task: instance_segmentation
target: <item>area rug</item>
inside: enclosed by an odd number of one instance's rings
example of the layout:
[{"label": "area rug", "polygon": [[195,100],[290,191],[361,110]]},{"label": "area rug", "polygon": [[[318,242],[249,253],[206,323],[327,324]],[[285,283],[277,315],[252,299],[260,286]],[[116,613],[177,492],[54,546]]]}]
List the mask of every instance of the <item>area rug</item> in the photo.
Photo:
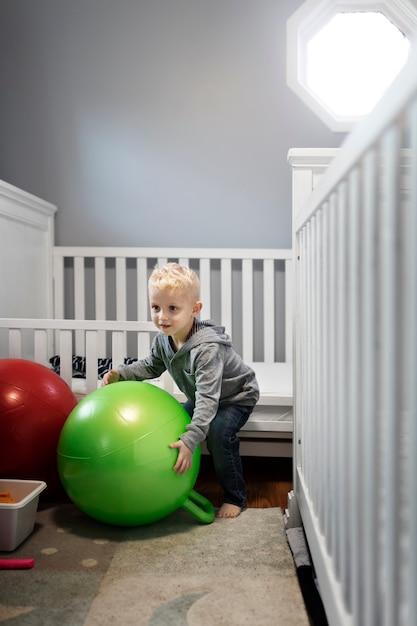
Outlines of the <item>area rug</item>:
[{"label": "area rug", "polygon": [[182,509],[151,525],[135,528],[120,528],[102,524],[83,514],[71,503],[39,506],[34,533],[12,553],[0,552],[0,559],[36,559],[32,570],[0,570],[0,623],[14,626],[104,626],[117,624],[121,626],[241,626],[247,624],[308,626],[309,621],[298,582],[293,559],[286,537],[282,512],[279,508],[247,509],[238,518],[230,520],[216,519],[212,524],[202,525]]}]

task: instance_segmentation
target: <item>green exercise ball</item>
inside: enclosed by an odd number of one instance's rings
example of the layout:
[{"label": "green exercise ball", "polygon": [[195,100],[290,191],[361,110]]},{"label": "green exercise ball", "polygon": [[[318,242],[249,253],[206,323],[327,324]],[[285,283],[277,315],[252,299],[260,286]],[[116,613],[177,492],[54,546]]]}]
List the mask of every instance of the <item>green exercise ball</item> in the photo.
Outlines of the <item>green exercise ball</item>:
[{"label": "green exercise ball", "polygon": [[133,526],[149,524],[166,516],[182,506],[202,522],[208,523],[214,520],[214,510],[210,502],[193,490],[200,468],[200,446],[194,451],[192,468],[179,476],[173,470],[179,450],[170,448],[169,444],[178,440],[190,422],[190,417],[181,404],[167,392],[149,383],[132,381],[123,381],[102,387],[88,395],[71,412],[62,429],[57,448],[58,472],[65,491],[78,508],[95,519],[112,525]]}]

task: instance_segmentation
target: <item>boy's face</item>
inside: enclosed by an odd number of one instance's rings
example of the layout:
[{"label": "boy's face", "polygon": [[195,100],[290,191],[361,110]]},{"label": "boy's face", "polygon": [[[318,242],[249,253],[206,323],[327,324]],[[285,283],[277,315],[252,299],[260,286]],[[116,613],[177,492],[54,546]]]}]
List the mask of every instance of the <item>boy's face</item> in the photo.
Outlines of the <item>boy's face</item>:
[{"label": "boy's face", "polygon": [[168,336],[172,336],[176,342],[183,343],[192,327],[194,318],[200,311],[202,306],[201,302],[195,300],[192,294],[186,289],[158,289],[154,287],[149,287],[149,296],[152,320],[156,327],[164,334]]}]

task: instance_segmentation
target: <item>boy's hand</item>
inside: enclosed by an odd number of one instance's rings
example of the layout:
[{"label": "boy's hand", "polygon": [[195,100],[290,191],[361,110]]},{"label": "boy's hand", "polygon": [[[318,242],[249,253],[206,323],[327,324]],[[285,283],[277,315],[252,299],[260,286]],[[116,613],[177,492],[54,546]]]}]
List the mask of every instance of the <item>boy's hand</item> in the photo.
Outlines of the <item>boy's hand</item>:
[{"label": "boy's hand", "polygon": [[177,448],[179,452],[178,453],[178,457],[173,469],[178,474],[182,474],[191,468],[192,464],[192,452],[185,443],[179,440],[169,445],[173,449]]},{"label": "boy's hand", "polygon": [[116,370],[111,370],[105,373],[102,380],[102,386],[121,381],[120,380],[120,375],[118,371]]}]

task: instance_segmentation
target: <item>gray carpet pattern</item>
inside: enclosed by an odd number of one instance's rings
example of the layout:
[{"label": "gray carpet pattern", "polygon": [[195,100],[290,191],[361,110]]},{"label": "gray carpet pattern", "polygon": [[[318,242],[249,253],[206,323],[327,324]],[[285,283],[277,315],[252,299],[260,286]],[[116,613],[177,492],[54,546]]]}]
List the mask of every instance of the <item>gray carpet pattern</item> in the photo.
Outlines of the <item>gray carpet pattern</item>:
[{"label": "gray carpet pattern", "polygon": [[40,505],[34,532],[12,553],[0,552],[0,558],[35,558],[35,568],[28,570],[0,570],[0,623],[13,626],[104,626],[116,624],[123,626],[241,626],[247,624],[302,626],[309,624],[284,526],[282,512],[279,508],[247,509],[238,518],[230,520],[215,520],[211,525],[202,525],[182,509],[151,525],[134,528],[121,528],[105,525],[81,513],[73,504]]}]

